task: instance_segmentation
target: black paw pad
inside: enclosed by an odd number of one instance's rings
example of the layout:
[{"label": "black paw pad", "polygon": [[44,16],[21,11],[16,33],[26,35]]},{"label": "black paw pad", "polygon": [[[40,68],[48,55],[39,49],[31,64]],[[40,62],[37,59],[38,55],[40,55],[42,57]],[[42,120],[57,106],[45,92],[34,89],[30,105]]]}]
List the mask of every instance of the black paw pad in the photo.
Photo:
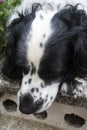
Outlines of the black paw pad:
[{"label": "black paw pad", "polygon": [[10,112],[17,111],[17,104],[13,101],[9,99],[8,99],[4,101],[3,100],[3,105],[6,111]]},{"label": "black paw pad", "polygon": [[76,127],[82,127],[85,123],[85,119],[84,119],[81,117],[72,113],[73,114],[65,114],[64,118],[67,123],[71,126]]}]

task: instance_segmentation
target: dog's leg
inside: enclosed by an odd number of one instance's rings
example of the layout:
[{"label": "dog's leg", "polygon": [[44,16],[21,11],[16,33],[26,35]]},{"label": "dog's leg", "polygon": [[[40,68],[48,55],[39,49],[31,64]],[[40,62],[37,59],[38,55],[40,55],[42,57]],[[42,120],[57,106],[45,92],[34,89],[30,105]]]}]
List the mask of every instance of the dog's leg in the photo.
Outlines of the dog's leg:
[{"label": "dog's leg", "polygon": [[84,79],[78,79],[76,78],[75,80],[67,83],[63,83],[61,89],[61,93],[64,93],[70,95],[70,96],[74,96],[75,98],[79,97],[83,97],[87,98],[87,81]]},{"label": "dog's leg", "polygon": [[79,82],[78,83],[76,87],[73,91],[74,98],[75,97],[83,97],[87,98],[87,81],[83,79],[75,79]]}]

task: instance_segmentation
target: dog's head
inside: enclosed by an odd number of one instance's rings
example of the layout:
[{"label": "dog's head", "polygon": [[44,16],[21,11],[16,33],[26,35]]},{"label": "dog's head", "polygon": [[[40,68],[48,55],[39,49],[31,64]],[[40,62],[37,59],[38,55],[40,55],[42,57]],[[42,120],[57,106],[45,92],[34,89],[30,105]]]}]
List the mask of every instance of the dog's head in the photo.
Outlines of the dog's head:
[{"label": "dog's head", "polygon": [[[65,8],[65,9],[58,12],[58,10],[55,10],[53,6],[49,4],[48,4],[46,9],[44,4],[44,6],[37,4],[32,6],[32,10],[31,13],[28,13],[27,10],[16,13],[15,17],[11,20],[7,31],[8,43],[6,51],[6,59],[3,70],[5,74],[6,75],[10,78],[15,79],[22,79],[21,87],[18,93],[19,103],[19,108],[21,112],[27,114],[38,113],[43,111],[49,108],[55,99],[56,96],[59,88],[59,83],[64,82],[71,80],[76,76],[76,77],[81,74],[79,74],[80,71],[82,76],[83,69],[78,67],[80,65],[85,68],[87,64],[86,60],[84,65],[82,61],[86,58],[81,56],[87,55],[82,51],[86,48],[81,48],[81,44],[84,42],[85,45],[86,35],[86,31],[84,31],[86,26],[87,26],[87,17],[84,11],[82,10],[78,10],[76,6],[74,7],[70,6]],[[80,63],[78,57],[80,56],[81,60],[80,61]],[[79,52],[80,50],[80,55],[78,54]],[[85,69],[84,72],[85,74]]]}]

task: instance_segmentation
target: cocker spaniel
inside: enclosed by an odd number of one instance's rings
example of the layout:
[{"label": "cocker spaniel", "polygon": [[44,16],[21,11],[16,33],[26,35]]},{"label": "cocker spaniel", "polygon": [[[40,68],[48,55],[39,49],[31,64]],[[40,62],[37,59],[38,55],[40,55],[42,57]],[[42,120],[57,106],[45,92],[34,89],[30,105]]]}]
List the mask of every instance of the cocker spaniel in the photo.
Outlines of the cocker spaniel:
[{"label": "cocker spaniel", "polygon": [[7,76],[12,79],[22,79],[21,87],[18,93],[19,105],[19,109],[22,113],[27,114],[34,114],[36,115],[40,113],[46,113],[45,111],[51,106],[55,99],[58,92],[61,91],[71,94],[79,96],[87,96],[87,90],[86,86],[87,82],[86,80],[87,74],[87,0],[22,0],[21,5],[17,6],[14,10],[8,21],[7,26],[7,41],[8,43],[6,49],[6,57],[3,69],[3,73]]}]

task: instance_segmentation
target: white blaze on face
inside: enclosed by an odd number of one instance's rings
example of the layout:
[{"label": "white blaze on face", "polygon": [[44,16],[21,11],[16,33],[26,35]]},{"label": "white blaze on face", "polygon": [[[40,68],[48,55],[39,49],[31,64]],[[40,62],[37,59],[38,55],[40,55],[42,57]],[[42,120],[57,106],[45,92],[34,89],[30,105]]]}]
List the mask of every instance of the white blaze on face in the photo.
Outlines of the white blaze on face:
[{"label": "white blaze on face", "polygon": [[[40,63],[41,58],[43,55],[45,47],[46,42],[47,42],[50,37],[52,33],[51,22],[51,20],[56,11],[55,10],[53,11],[44,12],[43,10],[39,10],[41,11],[37,11],[36,14],[34,21],[32,23],[30,32],[31,38],[29,37],[28,36],[27,41],[26,43],[28,47],[27,50],[27,55],[28,61],[33,63],[36,67],[38,70],[38,67]],[[42,47],[40,46],[41,44],[42,46]]]}]

